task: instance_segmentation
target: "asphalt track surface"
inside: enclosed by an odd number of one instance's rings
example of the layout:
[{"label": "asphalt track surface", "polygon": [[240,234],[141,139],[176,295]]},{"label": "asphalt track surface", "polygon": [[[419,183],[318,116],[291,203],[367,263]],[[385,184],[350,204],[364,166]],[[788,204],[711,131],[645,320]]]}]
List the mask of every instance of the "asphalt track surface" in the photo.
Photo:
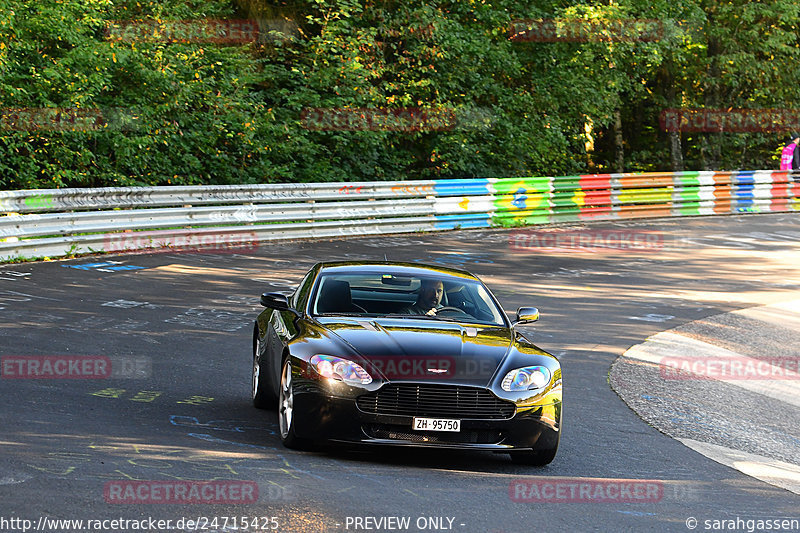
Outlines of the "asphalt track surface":
[{"label": "asphalt track surface", "polygon": [[800,300],[753,307],[701,319],[655,335],[628,350],[613,364],[610,376],[611,385],[624,401],[651,425],[707,456],[762,480],[800,495],[800,372]]},{"label": "asphalt track surface", "polygon": [[[514,251],[509,248],[510,231],[488,230],[265,245],[244,255],[179,253],[98,257],[0,266],[0,356],[105,356],[140,365],[130,376],[96,379],[0,379],[0,532],[23,530],[9,519],[65,519],[220,518],[200,531],[232,531],[230,517],[275,517],[264,530],[300,532],[380,531],[444,531],[510,533],[537,531],[689,531],[696,518],[696,531],[721,530],[719,520],[739,520],[739,531],[747,531],[747,520],[800,519],[800,497],[706,458],[642,421],[609,386],[610,365],[628,348],[659,332],[728,311],[797,298],[800,282],[800,216],[784,214],[606,223],[572,229],[652,231],[659,235],[659,250]],[[276,412],[253,409],[250,400],[251,331],[261,292],[291,289],[308,267],[320,260],[381,259],[390,258],[466,268],[483,278],[510,314],[520,305],[535,305],[542,311],[541,321],[529,329],[540,346],[561,358],[564,378],[564,427],[560,450],[553,464],[542,468],[513,465],[506,455],[391,449],[294,452],[279,445]],[[249,504],[108,504],[104,491],[108,483],[126,480],[243,480],[258,484],[258,502]],[[658,497],[645,501],[571,501],[562,494],[553,501],[514,501],[509,490],[519,479],[544,485],[563,478],[596,486],[615,480],[651,480],[660,486]],[[355,517],[410,517],[408,529],[391,529],[395,522],[355,521]],[[737,390],[732,390],[723,405],[738,402]],[[800,438],[797,427],[785,429],[788,438]],[[78,531],[75,527],[51,527],[46,531]]]}]

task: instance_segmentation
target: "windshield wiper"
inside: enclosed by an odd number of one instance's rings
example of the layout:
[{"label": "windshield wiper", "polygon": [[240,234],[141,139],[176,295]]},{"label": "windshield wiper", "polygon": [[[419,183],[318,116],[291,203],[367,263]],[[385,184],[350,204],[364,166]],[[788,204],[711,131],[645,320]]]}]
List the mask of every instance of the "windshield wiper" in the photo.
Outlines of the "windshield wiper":
[{"label": "windshield wiper", "polygon": [[500,327],[505,327],[504,324],[500,324],[492,322],[483,321],[472,318],[468,320],[460,320],[454,317],[422,315],[408,314],[389,314],[385,315],[380,315],[374,318],[399,318],[428,319],[460,323],[472,324],[481,326]]},{"label": "windshield wiper", "polygon": [[453,322],[459,322],[458,320],[452,317],[448,317],[433,315],[406,314],[388,314],[383,316],[386,318],[407,318],[435,320]]}]

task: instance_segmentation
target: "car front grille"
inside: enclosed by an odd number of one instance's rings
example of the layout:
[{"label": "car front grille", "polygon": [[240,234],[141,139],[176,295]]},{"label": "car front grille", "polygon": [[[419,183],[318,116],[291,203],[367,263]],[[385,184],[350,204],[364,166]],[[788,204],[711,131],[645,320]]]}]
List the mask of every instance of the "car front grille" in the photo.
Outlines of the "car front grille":
[{"label": "car front grille", "polygon": [[503,434],[497,430],[463,430],[459,432],[432,432],[414,431],[408,426],[381,424],[372,424],[363,426],[364,433],[372,438],[398,440],[421,443],[477,444],[497,444],[503,440]]},{"label": "car front grille", "polygon": [[356,403],[361,411],[371,414],[464,419],[511,419],[516,411],[515,403],[499,399],[488,390],[480,388],[460,386],[404,383],[387,385],[376,391],[359,396]]}]

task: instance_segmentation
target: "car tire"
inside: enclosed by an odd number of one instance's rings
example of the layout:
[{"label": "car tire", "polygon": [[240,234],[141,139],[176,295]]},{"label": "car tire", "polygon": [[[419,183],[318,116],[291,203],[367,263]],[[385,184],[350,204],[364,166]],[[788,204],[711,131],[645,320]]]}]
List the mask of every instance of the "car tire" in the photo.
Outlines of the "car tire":
[{"label": "car tire", "polygon": [[265,409],[274,408],[277,402],[277,395],[272,391],[267,382],[268,380],[265,363],[262,359],[260,353],[260,340],[257,336],[254,346],[251,393],[253,404],[256,408]]},{"label": "car tire", "polygon": [[537,442],[537,447],[529,451],[517,451],[509,453],[512,461],[516,464],[535,466],[545,466],[553,461],[557,453],[560,437],[560,431],[554,432],[555,436],[550,438],[544,439],[544,442]]},{"label": "car tire", "polygon": [[308,447],[308,442],[304,439],[299,438],[295,433],[295,420],[292,369],[290,356],[286,358],[282,366],[278,399],[278,414],[280,435],[283,445],[288,448],[300,450]]}]

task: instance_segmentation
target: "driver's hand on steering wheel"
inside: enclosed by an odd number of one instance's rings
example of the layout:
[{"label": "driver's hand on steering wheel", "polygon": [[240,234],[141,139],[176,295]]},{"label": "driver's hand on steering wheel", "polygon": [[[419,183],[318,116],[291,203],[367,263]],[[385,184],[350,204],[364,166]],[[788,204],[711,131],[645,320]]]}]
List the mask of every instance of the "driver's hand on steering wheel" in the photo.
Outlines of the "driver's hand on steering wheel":
[{"label": "driver's hand on steering wheel", "polygon": [[437,312],[437,310],[434,306],[434,308],[432,308],[428,311],[426,313],[427,316],[436,316]]}]

